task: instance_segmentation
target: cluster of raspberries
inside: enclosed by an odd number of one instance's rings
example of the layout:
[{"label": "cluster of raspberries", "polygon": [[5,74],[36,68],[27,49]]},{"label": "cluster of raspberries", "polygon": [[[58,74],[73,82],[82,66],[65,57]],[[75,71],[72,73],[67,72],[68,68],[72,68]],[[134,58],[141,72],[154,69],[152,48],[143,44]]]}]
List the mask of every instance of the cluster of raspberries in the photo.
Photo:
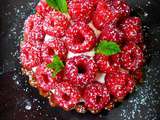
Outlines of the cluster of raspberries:
[{"label": "cluster of raspberries", "polygon": [[[122,101],[129,93],[133,92],[136,83],[142,79],[142,69],[144,61],[143,50],[144,50],[143,39],[141,24],[141,19],[137,17],[130,17],[130,8],[125,0],[67,0],[68,8],[68,14],[64,14],[50,7],[45,0],[40,0],[36,7],[36,14],[30,15],[25,22],[24,29],[24,40],[21,46],[21,54],[20,56],[23,68],[24,70],[29,72],[32,77],[30,83],[40,91],[40,94],[48,98],[52,106],[59,106],[66,110],[76,109],[77,111],[82,113],[89,109],[92,113],[96,113],[106,108],[110,108],[116,101]],[[117,54],[109,56],[95,53],[92,57],[84,54],[94,49],[98,44],[102,40],[112,41],[117,43],[121,47],[121,52]],[[47,64],[51,63],[54,55],[58,55],[61,60],[64,64],[64,69],[58,73],[54,78],[52,75],[52,70],[47,67]],[[98,82],[96,76],[100,73],[104,73],[105,77],[103,82]],[[69,52],[71,52],[78,55],[69,58],[67,57]],[[50,38],[45,39],[46,35]]]}]

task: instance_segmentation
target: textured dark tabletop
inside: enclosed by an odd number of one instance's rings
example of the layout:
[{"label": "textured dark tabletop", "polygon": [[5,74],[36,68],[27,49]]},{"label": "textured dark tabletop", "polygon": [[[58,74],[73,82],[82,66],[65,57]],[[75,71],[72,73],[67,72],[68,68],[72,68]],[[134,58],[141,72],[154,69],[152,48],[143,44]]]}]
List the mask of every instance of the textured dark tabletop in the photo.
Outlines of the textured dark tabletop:
[{"label": "textured dark tabletop", "polygon": [[110,112],[105,111],[97,115],[93,115],[89,113],[83,114],[79,114],[74,111],[66,112],[59,108],[51,108],[48,103],[47,99],[43,98],[38,94],[37,90],[29,86],[27,81],[27,77],[21,74],[19,62],[19,42],[22,37],[22,32],[24,20],[32,13],[34,12],[34,7],[38,1],[32,0],[0,0],[0,120],[160,120],[160,12],[160,0],[128,0],[129,4],[132,6],[133,10],[132,14],[137,15],[141,17],[143,21],[143,27],[145,39],[144,40],[147,47],[147,51],[146,57],[147,61],[144,70],[145,75],[143,84],[137,86],[135,92],[128,97],[122,104],[118,105],[115,109]]}]

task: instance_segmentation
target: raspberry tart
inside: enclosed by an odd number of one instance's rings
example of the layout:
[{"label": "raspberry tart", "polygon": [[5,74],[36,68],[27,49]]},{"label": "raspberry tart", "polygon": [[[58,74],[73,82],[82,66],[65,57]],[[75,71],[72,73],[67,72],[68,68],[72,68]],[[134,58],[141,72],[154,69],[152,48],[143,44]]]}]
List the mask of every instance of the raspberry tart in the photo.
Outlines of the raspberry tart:
[{"label": "raspberry tart", "polygon": [[29,81],[30,85],[36,88],[42,96],[46,97],[52,107],[60,107],[67,111],[75,109],[78,113],[84,113],[89,110],[92,113],[98,113],[106,109],[111,110],[114,106],[116,104],[123,101],[127,95],[133,92],[136,85],[141,81],[143,76],[142,69],[144,62],[144,58],[142,46],[144,46],[143,41],[143,36],[141,23],[141,19],[130,15],[130,7],[125,0],[40,0],[36,7],[36,13],[28,17],[24,24],[24,39],[21,43],[21,51],[20,55],[22,67],[22,71],[29,76]]}]

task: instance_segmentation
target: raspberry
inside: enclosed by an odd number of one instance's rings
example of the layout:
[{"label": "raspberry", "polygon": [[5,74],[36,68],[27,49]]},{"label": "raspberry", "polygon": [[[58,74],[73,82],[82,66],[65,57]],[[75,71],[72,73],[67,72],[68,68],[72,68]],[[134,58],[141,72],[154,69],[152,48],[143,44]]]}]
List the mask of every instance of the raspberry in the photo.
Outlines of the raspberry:
[{"label": "raspberry", "polygon": [[89,22],[91,20],[93,9],[94,11],[94,7],[92,3],[92,2],[89,1],[91,0],[71,0],[69,4],[68,3],[69,13],[70,15],[72,20],[75,21],[80,21]]},{"label": "raspberry", "polygon": [[84,55],[80,56],[76,56],[67,60],[65,68],[65,79],[66,79],[77,86],[81,86],[82,87],[93,81],[95,81],[95,76],[97,71],[97,67],[94,61],[91,57],[87,56],[83,56]]},{"label": "raspberry", "polygon": [[42,64],[43,65],[38,66],[35,73],[35,77],[38,85],[38,88],[42,90],[42,91],[49,92],[53,87],[54,85],[55,87],[56,82],[56,78],[53,78],[52,75],[52,71],[48,69],[47,69],[46,65]]},{"label": "raspberry", "polygon": [[123,50],[121,55],[122,65],[125,69],[132,71],[134,71],[139,68],[143,65],[143,58],[144,60],[143,52],[136,44],[132,43],[129,43],[123,47]]},{"label": "raspberry", "polygon": [[45,1],[47,0],[40,0],[35,9],[36,9],[37,13],[38,13],[42,16],[45,17],[45,16],[48,12],[52,11],[52,8],[48,6],[47,2]]},{"label": "raspberry", "polygon": [[65,31],[68,27],[69,26],[69,22],[67,18],[61,13],[57,11],[54,11],[54,10],[50,12],[45,16],[45,20],[43,25],[45,33],[51,36],[56,37],[60,37],[64,36],[65,32]]},{"label": "raspberry", "polygon": [[21,50],[20,54],[21,52],[20,56],[22,64],[25,69],[31,70],[33,66],[34,67],[37,66],[42,63],[42,60],[40,52],[41,44],[40,42],[28,43],[30,42],[24,42],[22,46],[21,45]]},{"label": "raspberry", "polygon": [[124,34],[123,33],[119,28],[114,25],[109,25],[105,26],[100,35],[100,40],[104,40],[117,42],[121,42],[123,39]]},{"label": "raspberry", "polygon": [[122,17],[126,16],[130,13],[130,9],[126,2],[122,0],[115,0],[111,1],[107,0],[100,0],[97,5],[96,10],[93,16],[93,23],[96,28],[100,30],[102,30],[104,26],[104,25],[109,24],[114,24],[118,22]]},{"label": "raspberry", "polygon": [[110,96],[108,90],[106,89],[108,88],[103,85],[99,83],[91,83],[93,84],[88,84],[90,85],[86,86],[83,96],[83,97],[85,101],[85,106],[87,106],[87,107],[91,112],[95,113],[99,112],[107,105],[110,100]]},{"label": "raspberry", "polygon": [[106,74],[105,80],[106,82],[107,87],[109,90],[111,95],[113,95],[116,99],[120,101],[124,99],[124,98],[127,94],[132,92],[135,86],[135,82],[133,78],[125,71],[120,71],[120,68],[119,70],[112,72],[109,73],[111,74]]},{"label": "raspberry", "polygon": [[76,23],[70,27],[69,28],[66,32],[66,36],[64,37],[64,41],[66,41],[67,46],[70,51],[74,53],[79,53],[86,52],[94,48],[94,47],[96,43],[96,38],[94,33],[90,27],[86,24],[83,22],[80,22]]},{"label": "raspberry", "polygon": [[24,40],[27,41],[32,40],[36,40],[43,41],[45,36],[45,34],[43,30],[43,24],[42,26],[43,22],[43,18],[35,14],[36,15],[30,15],[25,22],[24,27]]},{"label": "raspberry", "polygon": [[96,54],[94,57],[95,60],[97,65],[100,72],[104,72],[105,74],[105,72],[109,73],[111,69],[113,69],[115,67],[120,67],[121,63],[120,62],[120,54],[112,55],[113,56],[108,56],[100,54]]},{"label": "raspberry", "polygon": [[130,17],[126,19],[121,23],[121,26],[120,24],[122,31],[124,32],[124,36],[128,42],[129,41],[136,43],[142,42],[143,37],[142,36],[141,19],[137,17]]},{"label": "raspberry", "polygon": [[58,55],[62,61],[66,61],[65,60],[67,56],[67,50],[64,43],[60,39],[56,38],[58,39],[54,39],[49,41],[45,41],[44,44],[43,44],[41,49],[42,57],[44,61],[44,62],[49,63],[51,63],[53,59],[54,54],[55,55]]},{"label": "raspberry", "polygon": [[121,18],[119,19],[123,19],[124,18],[130,14],[130,8],[126,1],[127,0],[113,0],[113,3],[112,3],[116,10],[119,11],[120,15]]},{"label": "raspberry", "polygon": [[69,110],[75,107],[76,104],[78,103],[81,96],[80,95],[78,88],[67,82],[60,82],[62,83],[58,83],[54,88],[52,91],[51,96],[51,101],[55,102],[57,104],[62,107],[66,110]]}]

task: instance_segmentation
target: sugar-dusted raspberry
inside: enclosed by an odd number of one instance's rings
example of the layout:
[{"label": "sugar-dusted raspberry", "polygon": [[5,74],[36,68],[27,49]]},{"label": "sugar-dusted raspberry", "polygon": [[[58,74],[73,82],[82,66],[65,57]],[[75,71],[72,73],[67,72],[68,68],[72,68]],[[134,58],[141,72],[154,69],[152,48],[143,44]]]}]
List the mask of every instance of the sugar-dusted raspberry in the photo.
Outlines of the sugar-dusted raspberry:
[{"label": "sugar-dusted raspberry", "polygon": [[128,44],[124,46],[122,51],[121,56],[122,66],[126,69],[132,71],[134,71],[139,68],[143,65],[144,55],[143,57],[143,52],[136,44],[132,43],[128,43]]},{"label": "sugar-dusted raspberry", "polygon": [[111,72],[108,74],[106,74],[105,80],[107,87],[109,90],[111,95],[113,95],[116,99],[120,101],[123,100],[126,95],[132,92],[135,86],[135,82],[133,78],[130,76],[128,72],[124,71],[123,71],[119,69],[119,70],[112,72]]},{"label": "sugar-dusted raspberry", "polygon": [[43,23],[44,21],[42,17],[37,15],[38,14],[33,14],[35,15],[30,15],[25,22],[24,27],[24,40],[27,41],[31,40],[34,41],[39,40],[37,41],[42,41],[44,40],[45,34],[43,28]]},{"label": "sugar-dusted raspberry", "polygon": [[64,37],[64,41],[66,41],[67,46],[70,51],[74,53],[79,53],[86,52],[94,48],[96,43],[96,39],[95,35],[93,31],[88,25],[83,22],[78,22],[76,23],[69,27],[69,28],[66,32],[66,36]]},{"label": "sugar-dusted raspberry", "polygon": [[40,0],[35,9],[36,9],[37,13],[38,13],[42,16],[45,17],[45,15],[49,12],[53,10],[47,3],[46,0]]},{"label": "sugar-dusted raspberry", "polygon": [[44,62],[49,63],[51,63],[53,59],[54,54],[55,55],[58,55],[62,61],[66,61],[65,60],[67,56],[67,52],[68,52],[65,45],[63,41],[60,40],[62,39],[57,38],[49,41],[45,41],[43,45],[42,44],[41,53],[42,57]]},{"label": "sugar-dusted raspberry", "polygon": [[108,87],[104,87],[106,86],[100,83],[92,83],[88,85],[87,85],[84,92],[83,97],[85,101],[85,105],[91,112],[95,113],[99,112],[107,105],[110,100],[110,96],[108,91],[107,88]]},{"label": "sugar-dusted raspberry", "polygon": [[30,42],[24,42],[21,47],[20,57],[21,59],[22,64],[25,69],[31,70],[33,66],[34,67],[37,66],[42,63],[41,52],[41,47],[42,43],[37,41],[38,42],[34,42],[28,43]]},{"label": "sugar-dusted raspberry", "polygon": [[64,36],[65,32],[65,31],[68,27],[69,26],[69,22],[67,18],[61,13],[57,11],[53,10],[54,11],[50,11],[45,17],[45,20],[43,26],[45,33],[51,36],[56,37],[60,37]]},{"label": "sugar-dusted raspberry", "polygon": [[66,79],[72,83],[77,86],[82,86],[82,87],[93,81],[95,81],[96,71],[97,73],[97,67],[94,61],[91,57],[87,56],[83,56],[83,55],[81,56],[76,56],[67,60],[65,68],[65,79]]},{"label": "sugar-dusted raspberry", "polygon": [[89,0],[71,0],[68,5],[69,10],[69,14],[70,14],[72,20],[75,21],[80,21],[89,22],[91,19],[93,10],[94,10],[93,2],[92,2]]},{"label": "sugar-dusted raspberry", "polygon": [[120,62],[120,54],[112,55],[113,56],[108,56],[100,54],[96,54],[94,57],[95,60],[98,68],[100,72],[102,72],[107,73],[105,72],[109,73],[111,69],[112,70],[114,67],[120,67],[121,63]]},{"label": "sugar-dusted raspberry", "polygon": [[124,34],[123,33],[117,26],[116,28],[116,25],[111,24],[109,25],[105,25],[105,26],[100,35],[99,39],[102,40],[112,41],[117,42],[121,42],[123,39]]},{"label": "sugar-dusted raspberry", "polygon": [[130,7],[126,1],[127,0],[112,0],[112,3],[115,9],[119,12],[120,16],[120,19],[124,19],[125,17],[129,15],[131,10],[130,11]]},{"label": "sugar-dusted raspberry", "polygon": [[38,86],[38,88],[42,90],[42,91],[49,92],[53,87],[54,85],[55,87],[56,81],[56,76],[54,79],[52,76],[52,71],[51,70],[47,68],[45,64],[43,64],[39,65],[36,69],[36,71],[34,75],[35,75],[35,79],[36,79]]},{"label": "sugar-dusted raspberry", "polygon": [[142,29],[141,24],[142,26],[141,19],[137,17],[130,17],[126,19],[120,24],[122,25],[120,25],[123,32],[124,32],[124,36],[128,42],[129,41],[136,43],[142,42],[143,37],[142,33]]},{"label": "sugar-dusted raspberry", "polygon": [[111,0],[113,1],[107,0],[100,0],[97,5],[96,10],[94,13],[93,18],[93,23],[96,28],[100,30],[102,30],[102,28],[103,28],[105,24],[116,24],[122,17],[126,16],[130,13],[130,9],[126,2],[123,0]]},{"label": "sugar-dusted raspberry", "polygon": [[75,107],[77,103],[78,103],[81,96],[79,91],[78,88],[67,82],[60,82],[62,83],[58,83],[51,92],[52,92],[51,95],[51,101],[55,102],[58,105],[66,110],[69,110]]}]

